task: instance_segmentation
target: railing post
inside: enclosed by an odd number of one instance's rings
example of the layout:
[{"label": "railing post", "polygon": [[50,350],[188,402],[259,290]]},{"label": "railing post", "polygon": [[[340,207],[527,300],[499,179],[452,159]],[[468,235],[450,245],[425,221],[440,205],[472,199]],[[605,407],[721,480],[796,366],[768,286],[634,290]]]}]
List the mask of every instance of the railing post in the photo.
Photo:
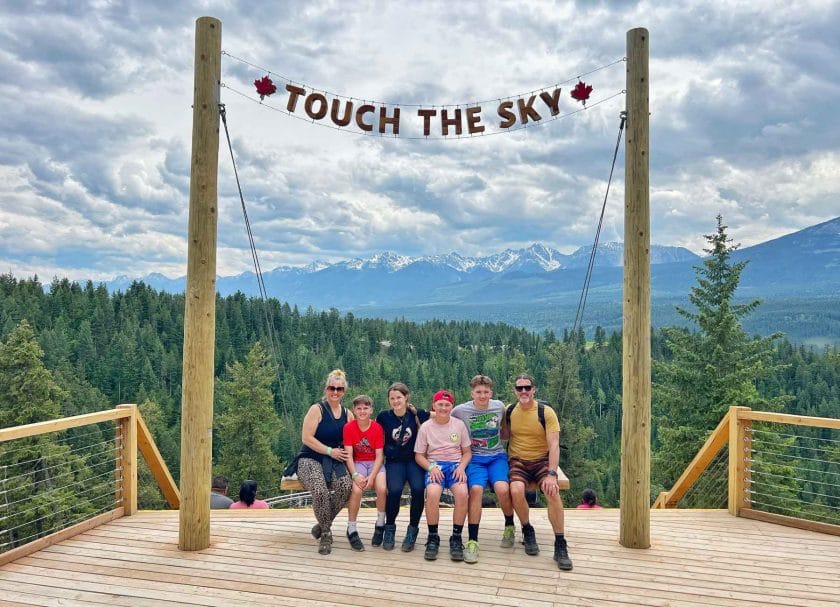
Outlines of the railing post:
[{"label": "railing post", "polygon": [[740,413],[750,411],[750,407],[730,406],[729,439],[728,494],[728,510],[731,515],[738,516],[741,510],[750,507],[750,501],[747,493],[749,482],[749,462],[751,446],[751,434],[747,430],[751,425],[751,421],[740,417]]},{"label": "railing post", "polygon": [[121,491],[122,505],[126,516],[135,514],[137,510],[137,404],[122,404],[117,406],[118,409],[131,409],[131,415],[118,420],[119,432],[122,438],[120,453],[121,461]]}]

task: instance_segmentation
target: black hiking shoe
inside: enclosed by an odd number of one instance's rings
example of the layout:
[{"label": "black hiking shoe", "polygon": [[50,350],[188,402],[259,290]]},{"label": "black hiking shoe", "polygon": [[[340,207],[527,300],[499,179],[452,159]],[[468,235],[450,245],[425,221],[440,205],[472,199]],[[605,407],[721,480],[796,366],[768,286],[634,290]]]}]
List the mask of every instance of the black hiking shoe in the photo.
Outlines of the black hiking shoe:
[{"label": "black hiking shoe", "polygon": [[450,555],[452,561],[464,561],[464,546],[462,542],[462,537],[458,535],[452,534],[449,539],[450,549]]},{"label": "black hiking shoe", "polygon": [[382,545],[385,528],[385,526],[375,526],[371,541],[371,545],[375,547]]},{"label": "black hiking shoe", "polygon": [[569,557],[567,543],[564,537],[557,543],[555,543],[554,555],[553,557],[557,564],[560,570],[568,571],[572,570],[573,566],[572,562]]},{"label": "black hiking shoe", "polygon": [[522,528],[523,535],[523,541],[525,552],[528,555],[534,556],[539,554],[539,546],[536,540],[534,527],[530,526]]},{"label": "black hiking shoe", "polygon": [[351,548],[355,551],[364,551],[365,549],[364,545],[357,531],[351,533],[347,532],[347,538],[350,544]]},{"label": "black hiking shoe", "polygon": [[430,534],[427,540],[426,547],[424,555],[424,559],[430,561],[436,560],[439,550],[440,538],[438,534]]},{"label": "black hiking shoe", "polygon": [[395,545],[396,524],[386,524],[384,528],[383,542],[382,546],[384,550],[393,550]]},{"label": "black hiking shoe", "polygon": [[402,543],[401,550],[404,552],[410,552],[414,550],[415,545],[419,531],[419,527],[410,525],[407,528],[405,537]]},{"label": "black hiking shoe", "polygon": [[327,555],[331,553],[332,539],[332,535],[330,531],[322,532],[319,539],[319,548],[318,552],[322,555]]}]

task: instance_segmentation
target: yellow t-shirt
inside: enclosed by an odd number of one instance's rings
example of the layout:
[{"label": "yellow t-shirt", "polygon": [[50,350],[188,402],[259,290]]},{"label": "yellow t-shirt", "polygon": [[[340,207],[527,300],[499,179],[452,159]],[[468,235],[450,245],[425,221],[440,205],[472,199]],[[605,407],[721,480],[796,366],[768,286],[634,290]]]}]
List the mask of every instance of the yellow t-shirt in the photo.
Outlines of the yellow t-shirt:
[{"label": "yellow t-shirt", "polygon": [[527,460],[536,460],[546,457],[549,449],[546,437],[546,432],[559,432],[560,428],[556,412],[548,404],[544,408],[546,426],[545,430],[539,420],[537,404],[527,410],[523,409],[521,404],[517,403],[511,413],[510,424],[510,437],[508,449],[509,456],[516,457]]}]

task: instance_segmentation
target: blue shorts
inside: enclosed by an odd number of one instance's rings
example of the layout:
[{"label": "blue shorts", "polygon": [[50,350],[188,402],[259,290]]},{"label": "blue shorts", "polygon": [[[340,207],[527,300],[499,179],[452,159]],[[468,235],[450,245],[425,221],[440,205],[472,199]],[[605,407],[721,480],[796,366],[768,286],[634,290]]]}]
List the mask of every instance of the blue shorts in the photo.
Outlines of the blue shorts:
[{"label": "blue shorts", "polygon": [[467,467],[466,471],[468,479],[468,484],[470,487],[478,485],[484,487],[489,483],[491,489],[495,483],[499,481],[509,482],[509,473],[508,458],[506,453],[502,452],[501,453],[490,455],[474,455]]},{"label": "blue shorts", "polygon": [[454,479],[453,474],[460,462],[451,462],[441,461],[435,463],[440,467],[443,474],[443,479],[441,483],[434,482],[430,481],[429,472],[425,472],[425,485],[428,486],[431,484],[440,484],[444,488],[450,488],[458,482]]}]

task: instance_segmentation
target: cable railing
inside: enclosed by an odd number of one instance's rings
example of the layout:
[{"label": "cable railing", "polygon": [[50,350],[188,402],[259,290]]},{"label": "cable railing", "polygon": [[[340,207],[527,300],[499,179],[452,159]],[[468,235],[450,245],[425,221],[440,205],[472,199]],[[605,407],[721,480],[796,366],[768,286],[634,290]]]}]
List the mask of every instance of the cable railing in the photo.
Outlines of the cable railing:
[{"label": "cable railing", "polygon": [[0,429],[0,565],[110,520],[135,513],[137,509],[137,475],[138,451],[142,455],[170,507],[178,509],[180,501],[179,492],[136,405],[121,405],[111,410],[9,428]]},{"label": "cable railing", "polygon": [[840,419],[812,417],[755,411],[745,407],[732,407],[669,492],[661,492],[653,503],[653,508],[696,507],[726,507],[734,515],[840,535]]}]

